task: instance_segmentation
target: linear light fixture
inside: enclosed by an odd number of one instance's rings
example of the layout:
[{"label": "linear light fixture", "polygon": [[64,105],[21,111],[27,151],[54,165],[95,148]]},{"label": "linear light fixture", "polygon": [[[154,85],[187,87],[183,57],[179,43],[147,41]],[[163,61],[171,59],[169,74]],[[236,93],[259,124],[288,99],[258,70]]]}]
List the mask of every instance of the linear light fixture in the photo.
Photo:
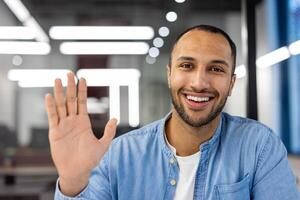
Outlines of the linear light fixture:
[{"label": "linear light fixture", "polygon": [[47,35],[40,26],[37,22],[32,16],[31,18],[30,18],[24,22],[24,25],[31,28],[35,31],[36,35],[36,40],[42,42],[49,42],[49,39]]},{"label": "linear light fixture", "polygon": [[33,28],[35,31],[36,40],[42,42],[49,42],[49,39],[47,35],[33,17],[31,16],[29,11],[28,10],[20,0],[4,0],[4,1],[9,8],[15,15],[18,19],[19,21],[23,23],[23,25]]},{"label": "linear light fixture", "polygon": [[52,26],[49,31],[49,34],[52,39],[63,40],[151,40],[154,36],[154,31],[152,27],[148,26]]},{"label": "linear light fixture", "polygon": [[0,40],[7,40],[12,39],[27,40],[34,39],[35,37],[35,32],[32,28],[23,26],[0,26]]},{"label": "linear light fixture", "polygon": [[80,78],[82,77],[86,79],[88,86],[109,86],[109,92],[110,118],[115,117],[119,120],[120,118],[120,86],[128,86],[128,95],[129,101],[128,99],[129,113],[129,126],[135,127],[139,125],[139,82],[140,74],[139,70],[135,69],[80,69],[77,73],[77,77]]},{"label": "linear light fixture", "polygon": [[60,49],[61,53],[69,55],[111,55],[115,54],[120,55],[140,55],[147,54],[149,49],[149,45],[145,42],[64,42],[60,45]]},{"label": "linear light fixture", "polygon": [[245,77],[246,73],[246,69],[245,65],[240,65],[236,67],[235,72],[237,78],[241,78]]},{"label": "linear light fixture", "polygon": [[49,44],[45,42],[38,42],[18,41],[1,41],[0,44],[0,54],[9,54],[28,55],[46,55],[50,53],[51,48]]},{"label": "linear light fixture", "polygon": [[4,0],[4,1],[6,4],[19,20],[22,22],[26,21],[29,17],[30,19],[30,14],[26,7],[24,5],[20,0]]},{"label": "linear light fixture", "polygon": [[53,87],[54,85],[54,80],[59,77],[62,81],[62,83],[65,87],[67,84],[67,73],[71,72],[70,70],[64,69],[55,69],[57,70],[51,69],[23,69],[21,70],[9,70],[8,75],[8,79],[14,81],[18,81],[18,85],[21,87]]},{"label": "linear light fixture", "polygon": [[259,57],[256,61],[256,65],[261,68],[267,67],[273,65],[286,59],[290,57],[290,53],[288,48],[285,46],[284,46],[263,56]]},{"label": "linear light fixture", "polygon": [[292,55],[296,55],[300,54],[300,40],[296,41],[290,44],[288,48],[289,48],[289,50]]}]

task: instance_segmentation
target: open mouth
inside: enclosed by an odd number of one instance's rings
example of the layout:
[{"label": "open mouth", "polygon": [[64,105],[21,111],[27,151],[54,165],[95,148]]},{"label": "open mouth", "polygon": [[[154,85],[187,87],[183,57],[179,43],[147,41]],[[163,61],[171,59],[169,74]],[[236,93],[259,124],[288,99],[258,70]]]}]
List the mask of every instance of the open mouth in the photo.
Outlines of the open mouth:
[{"label": "open mouth", "polygon": [[200,103],[205,102],[207,102],[211,99],[208,97],[199,97],[188,95],[186,95],[186,97],[188,100]]},{"label": "open mouth", "polygon": [[184,96],[186,100],[186,102],[189,108],[193,110],[202,110],[206,108],[215,97],[215,96],[211,94],[207,94],[201,93],[202,94],[183,93]]}]

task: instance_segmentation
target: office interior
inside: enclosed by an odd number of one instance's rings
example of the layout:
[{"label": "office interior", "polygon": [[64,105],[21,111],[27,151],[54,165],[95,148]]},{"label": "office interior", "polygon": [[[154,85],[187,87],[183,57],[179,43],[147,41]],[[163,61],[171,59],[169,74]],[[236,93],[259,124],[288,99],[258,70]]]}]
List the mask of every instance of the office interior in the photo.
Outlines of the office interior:
[{"label": "office interior", "polygon": [[[45,200],[53,198],[57,175],[49,150],[47,117],[44,104],[44,94],[51,92],[55,77],[60,77],[65,84],[66,73],[71,71],[78,77],[86,77],[88,85],[88,108],[95,135],[101,137],[104,126],[109,118],[116,116],[119,120],[117,136],[161,118],[167,114],[172,107],[167,82],[166,69],[172,45],[177,35],[188,27],[199,24],[210,24],[224,29],[233,39],[237,46],[237,65],[236,70],[237,78],[234,89],[225,106],[225,111],[233,115],[254,118],[272,128],[281,138],[287,148],[290,162],[300,187],[300,84],[298,80],[300,76],[300,0],[261,0],[251,1],[251,5],[245,0],[213,0],[207,1],[185,0],[52,0],[2,0],[0,4],[0,131],[0,199]],[[249,52],[248,42],[252,38],[255,50]],[[248,67],[250,53],[255,59],[252,65]],[[245,18],[250,17],[249,12],[254,12],[254,17],[250,23]]]}]

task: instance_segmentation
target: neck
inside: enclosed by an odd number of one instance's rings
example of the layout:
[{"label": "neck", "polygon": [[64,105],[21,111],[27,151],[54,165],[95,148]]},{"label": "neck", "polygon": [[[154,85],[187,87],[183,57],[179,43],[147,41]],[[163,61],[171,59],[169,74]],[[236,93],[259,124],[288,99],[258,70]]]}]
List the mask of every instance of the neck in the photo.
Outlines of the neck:
[{"label": "neck", "polygon": [[182,156],[188,156],[194,154],[199,151],[199,146],[203,143],[209,140],[214,134],[218,126],[220,119],[220,114],[208,124],[200,127],[193,127],[189,125],[185,122],[182,119],[174,109],[171,118],[166,122],[165,133],[166,131],[166,136],[169,142],[176,150],[177,155]]}]

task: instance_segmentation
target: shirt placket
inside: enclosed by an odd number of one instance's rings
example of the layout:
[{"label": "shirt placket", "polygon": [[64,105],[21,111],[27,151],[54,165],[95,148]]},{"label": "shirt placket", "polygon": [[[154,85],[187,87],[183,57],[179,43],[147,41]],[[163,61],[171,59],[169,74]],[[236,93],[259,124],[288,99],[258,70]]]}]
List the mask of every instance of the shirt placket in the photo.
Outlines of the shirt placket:
[{"label": "shirt placket", "polygon": [[209,148],[208,144],[201,148],[201,155],[199,163],[196,174],[194,190],[194,195],[193,199],[196,200],[205,200],[205,189],[206,185],[205,185],[207,173],[209,158]]}]

